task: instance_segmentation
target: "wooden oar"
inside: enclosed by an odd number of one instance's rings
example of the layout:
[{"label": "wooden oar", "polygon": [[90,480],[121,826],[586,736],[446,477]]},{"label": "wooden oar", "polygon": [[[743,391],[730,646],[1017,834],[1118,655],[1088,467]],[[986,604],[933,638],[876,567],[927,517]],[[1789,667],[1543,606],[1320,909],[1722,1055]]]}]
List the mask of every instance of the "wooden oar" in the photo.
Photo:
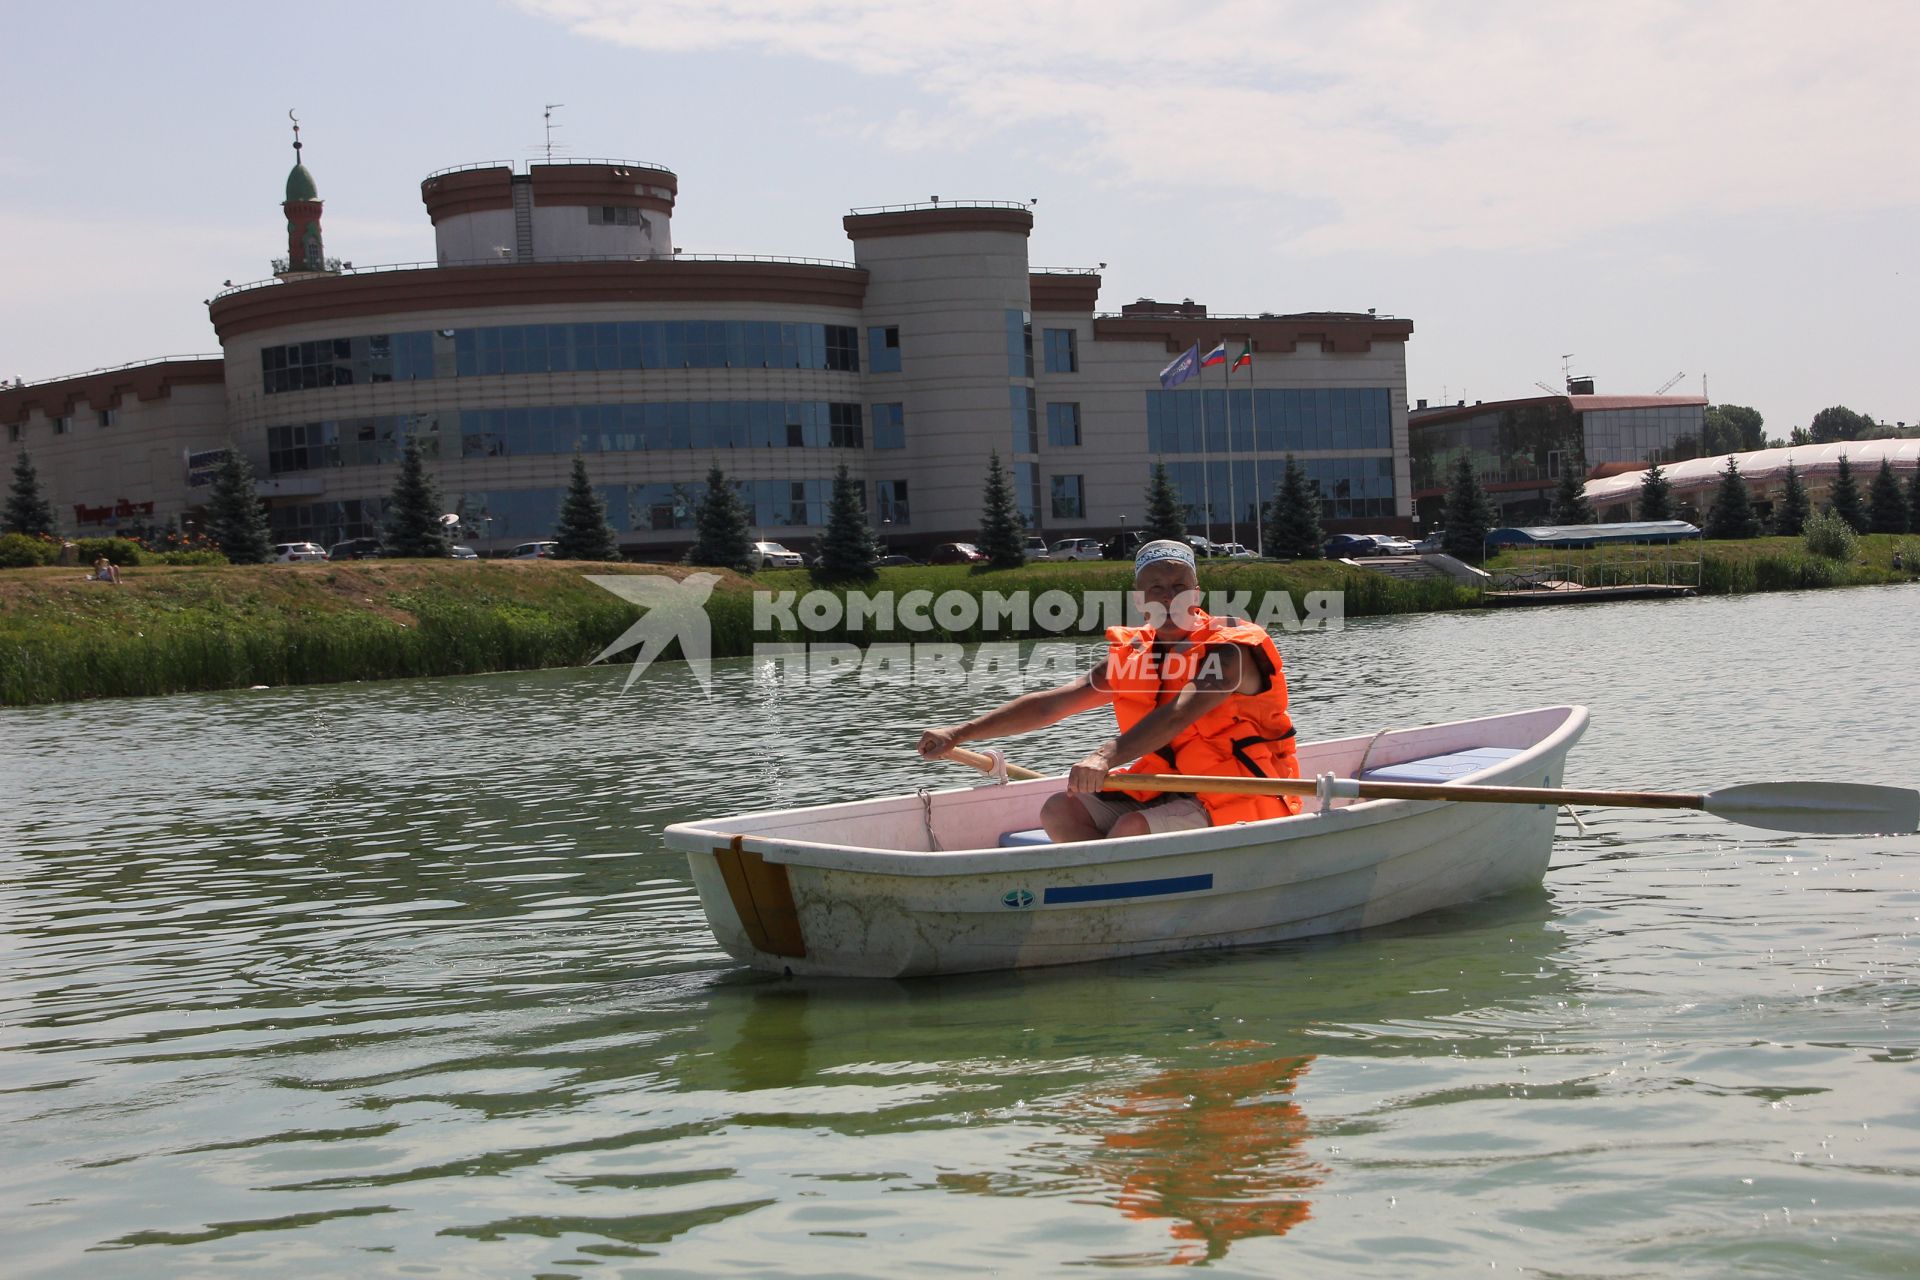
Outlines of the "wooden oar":
[{"label": "wooden oar", "polygon": [[[992,755],[956,746],[950,749],[943,758],[967,765],[982,772],[991,773],[995,771],[995,761]],[[1042,778],[1047,775],[1008,762],[1005,766],[1007,777],[1013,780],[1025,780]]]},{"label": "wooden oar", "polygon": [[[1764,829],[1823,834],[1911,833],[1920,827],[1920,793],[1910,789],[1857,783],[1785,782],[1736,785],[1702,793],[1643,792],[1363,781],[1337,777],[1328,781],[1334,798],[1433,800],[1478,803],[1539,804],[1700,810],[1721,818]],[[1317,796],[1319,783],[1311,779],[1263,779],[1223,776],[1128,774],[1110,776],[1105,790]],[[956,746],[944,757],[992,773],[993,757]],[[1035,779],[1046,775],[1008,763],[1007,776],[1013,779]]]},{"label": "wooden oar", "polygon": [[[1702,793],[1644,792],[1364,781],[1332,777],[1328,790],[1334,798],[1431,800],[1482,803],[1574,805],[1701,810],[1721,818],[1764,829],[1827,834],[1911,833],[1920,827],[1920,793],[1910,789],[1865,784],[1796,781],[1737,785]],[[1316,780],[1145,774],[1111,775],[1106,790],[1315,796],[1320,792]]]}]

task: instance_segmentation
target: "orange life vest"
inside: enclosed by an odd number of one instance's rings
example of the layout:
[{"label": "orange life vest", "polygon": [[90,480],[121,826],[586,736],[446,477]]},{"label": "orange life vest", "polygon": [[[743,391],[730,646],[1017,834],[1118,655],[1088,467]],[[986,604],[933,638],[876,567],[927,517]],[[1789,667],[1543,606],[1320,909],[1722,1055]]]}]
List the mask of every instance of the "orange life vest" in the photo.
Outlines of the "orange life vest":
[{"label": "orange life vest", "polygon": [[[1108,628],[1109,654],[1105,677],[1120,732],[1124,734],[1158,706],[1174,698],[1201,673],[1208,650],[1226,644],[1242,646],[1268,676],[1268,688],[1259,694],[1236,694],[1186,728],[1161,749],[1116,772],[1175,773],[1206,776],[1299,777],[1295,743],[1280,655],[1265,629],[1234,619],[1220,619],[1195,611],[1199,623],[1179,649],[1155,649],[1152,626]],[[1299,797],[1199,793],[1213,826],[1280,817],[1301,811]],[[1127,793],[1145,801],[1161,793]]]}]

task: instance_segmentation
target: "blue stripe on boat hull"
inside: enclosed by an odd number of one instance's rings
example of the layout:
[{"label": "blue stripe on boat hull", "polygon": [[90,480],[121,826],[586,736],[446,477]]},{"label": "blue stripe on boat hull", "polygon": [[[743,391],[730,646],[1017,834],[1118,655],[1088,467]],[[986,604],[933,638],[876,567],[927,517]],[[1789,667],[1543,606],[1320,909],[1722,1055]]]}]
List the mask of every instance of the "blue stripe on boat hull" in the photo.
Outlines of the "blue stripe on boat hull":
[{"label": "blue stripe on boat hull", "polygon": [[1214,885],[1211,873],[1169,878],[1084,886],[1049,887],[1044,890],[1043,904],[1067,904],[1164,895],[1209,890]]}]

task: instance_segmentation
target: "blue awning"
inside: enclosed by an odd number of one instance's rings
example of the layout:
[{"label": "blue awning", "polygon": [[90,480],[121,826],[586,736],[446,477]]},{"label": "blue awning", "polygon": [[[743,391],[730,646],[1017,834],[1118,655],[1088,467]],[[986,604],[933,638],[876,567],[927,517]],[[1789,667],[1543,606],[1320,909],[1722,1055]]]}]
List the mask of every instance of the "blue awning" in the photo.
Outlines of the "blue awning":
[{"label": "blue awning", "polygon": [[1570,549],[1620,543],[1665,543],[1701,537],[1701,529],[1685,521],[1669,520],[1577,525],[1499,528],[1489,533],[1485,541],[1489,547],[1508,546],[1538,546]]}]

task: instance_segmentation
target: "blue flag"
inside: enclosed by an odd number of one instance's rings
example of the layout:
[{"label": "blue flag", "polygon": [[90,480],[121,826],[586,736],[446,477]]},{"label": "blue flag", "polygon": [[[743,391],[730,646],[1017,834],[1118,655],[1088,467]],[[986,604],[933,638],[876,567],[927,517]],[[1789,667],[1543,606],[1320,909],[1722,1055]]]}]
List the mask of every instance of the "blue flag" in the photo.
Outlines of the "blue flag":
[{"label": "blue flag", "polygon": [[1161,371],[1159,377],[1163,389],[1170,390],[1192,377],[1199,369],[1200,355],[1197,342],[1192,347],[1183,352]]}]

